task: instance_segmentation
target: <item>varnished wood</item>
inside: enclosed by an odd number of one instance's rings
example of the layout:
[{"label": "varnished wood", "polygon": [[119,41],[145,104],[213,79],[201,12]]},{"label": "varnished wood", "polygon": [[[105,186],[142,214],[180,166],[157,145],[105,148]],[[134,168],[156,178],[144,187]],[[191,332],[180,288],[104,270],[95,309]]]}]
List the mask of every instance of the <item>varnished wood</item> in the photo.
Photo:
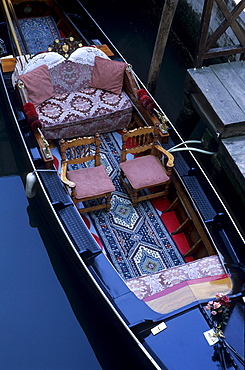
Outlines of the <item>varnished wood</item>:
[{"label": "varnished wood", "polygon": [[191,255],[195,255],[196,250],[200,249],[200,247],[201,249],[203,244],[201,239],[198,239],[196,243],[185,253],[184,252],[184,257],[190,256]]},{"label": "varnished wood", "polygon": [[[134,106],[136,112],[133,116],[137,124],[136,127],[145,127],[146,125],[153,126],[158,125],[161,129],[161,125],[168,126],[168,121],[167,117],[158,117],[156,113],[152,114],[143,107],[138,98],[137,92],[140,87],[138,86],[136,81],[130,68],[125,70],[124,82],[123,87],[125,91],[130,98]],[[167,143],[168,141],[169,134],[166,129],[163,134],[160,130],[161,141]]]},{"label": "varnished wood", "polygon": [[178,205],[180,201],[179,202],[179,197],[176,197],[170,204],[163,212],[164,213],[170,212],[175,210]]},{"label": "varnished wood", "polygon": [[13,72],[15,68],[16,62],[16,58],[5,58],[1,60],[1,66],[2,70],[4,73],[7,72]]},{"label": "varnished wood", "polygon": [[196,284],[191,284],[191,282],[187,282],[186,285],[167,294],[155,299],[151,301],[146,301],[146,303],[149,307],[158,312],[164,314],[171,312],[191,303],[200,300],[208,300],[214,297],[217,292],[220,292],[224,294],[228,294],[232,288],[232,282],[230,277],[225,277],[216,281],[195,283]]},{"label": "varnished wood", "polygon": [[189,224],[191,223],[191,220],[188,216],[183,222],[176,230],[171,233],[173,235],[175,235],[184,231]]},{"label": "varnished wood", "polygon": [[[198,217],[193,208],[190,200],[179,182],[175,172],[173,170],[171,178],[173,185],[176,190],[174,192],[174,200],[173,202],[174,210],[180,224],[181,224],[190,218],[191,222],[185,222],[186,229],[184,230],[182,229],[190,246],[193,250],[193,255],[194,259],[202,258],[203,257],[216,254],[216,252],[213,248],[212,244],[204,230],[201,221]],[[198,242],[198,248],[193,248]],[[167,209],[172,212],[171,206]],[[199,241],[200,240],[203,242],[199,243]],[[176,195],[178,199],[177,202]]]},{"label": "varnished wood", "polygon": [[102,51],[108,56],[110,57],[114,55],[114,54],[111,50],[106,44],[101,44],[103,45],[96,45],[96,47]]},{"label": "varnished wood", "polygon": [[[79,213],[84,213],[102,209],[104,209],[108,212],[110,209],[111,191],[103,193],[99,195],[94,196],[90,196],[83,198],[77,198],[76,187],[76,183],[70,181],[67,177],[67,166],[70,164],[77,164],[84,163],[89,161],[94,160],[95,167],[100,165],[100,138],[98,133],[93,137],[86,137],[69,140],[60,139],[61,161],[61,179],[64,184],[71,190],[71,197],[75,205],[76,204],[81,202],[88,201],[94,199],[104,198],[106,202],[92,206],[86,207],[79,209]],[[94,181],[100,181],[97,177]],[[83,171],[82,168],[76,171]]]},{"label": "varnished wood", "polygon": [[62,163],[73,164],[84,163],[91,160],[95,160],[95,166],[100,166],[100,148],[99,150],[100,142],[100,138],[98,133],[93,137],[81,137],[76,139],[68,140],[61,139],[60,142],[61,153]]},{"label": "varnished wood", "polygon": [[[121,162],[125,162],[127,154],[150,154],[155,156],[159,158],[159,156],[167,156],[166,171],[163,166],[163,168],[170,177],[171,173],[174,163],[174,158],[172,154],[168,152],[164,149],[158,144],[159,130],[159,126],[155,125],[154,127],[150,126],[144,127],[140,127],[136,129],[128,131],[124,128],[122,136],[122,141]],[[132,188],[127,179],[124,173],[121,168],[120,174],[120,178],[121,184],[125,187],[131,198],[134,207],[138,202],[154,198],[161,196],[166,197],[168,193],[169,185],[171,181],[170,179],[163,183],[154,185],[150,187],[151,193],[139,196],[139,191],[145,188],[136,189]],[[159,186],[161,190],[157,190]],[[156,189],[154,193],[152,189]],[[147,171],[147,167],[145,170]]]}]

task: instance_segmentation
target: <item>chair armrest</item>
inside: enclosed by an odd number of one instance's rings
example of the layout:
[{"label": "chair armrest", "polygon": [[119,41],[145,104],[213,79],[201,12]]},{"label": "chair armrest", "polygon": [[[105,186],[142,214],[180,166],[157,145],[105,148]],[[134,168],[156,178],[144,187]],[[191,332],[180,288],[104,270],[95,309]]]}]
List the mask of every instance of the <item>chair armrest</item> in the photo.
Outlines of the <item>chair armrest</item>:
[{"label": "chair armrest", "polygon": [[157,144],[156,146],[155,144],[155,148],[167,157],[167,160],[166,167],[170,168],[174,167],[174,156],[166,150],[161,146]]},{"label": "chair armrest", "polygon": [[62,163],[61,170],[61,181],[66,185],[71,188],[75,188],[76,184],[73,182],[67,179],[66,175],[67,171],[67,163]]}]

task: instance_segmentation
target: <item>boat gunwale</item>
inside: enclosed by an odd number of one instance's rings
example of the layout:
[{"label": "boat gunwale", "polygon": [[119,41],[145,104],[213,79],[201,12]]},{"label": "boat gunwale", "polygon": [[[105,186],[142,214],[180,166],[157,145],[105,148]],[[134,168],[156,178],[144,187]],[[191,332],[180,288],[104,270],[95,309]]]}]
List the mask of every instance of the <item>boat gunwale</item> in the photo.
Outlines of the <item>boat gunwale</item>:
[{"label": "boat gunwale", "polygon": [[[83,269],[87,276],[87,279],[91,281],[93,285],[97,290],[110,311],[120,322],[137,345],[151,362],[156,369],[161,369],[155,360],[141,342],[123,318],[107,296],[105,292],[98,282],[97,282],[95,277],[81,257],[75,247],[73,242],[62,224],[58,215],[45,188],[44,182],[39,175],[31,156],[31,155],[22,133],[15,115],[14,110],[10,101],[1,70],[1,82],[5,90],[9,104],[8,104],[11,109],[11,117],[14,125],[22,142],[23,148],[28,157],[29,163],[31,168],[31,172],[35,172],[38,183],[39,192],[41,192],[45,198],[48,209],[52,212],[52,218],[54,218],[57,223],[57,227],[61,229],[69,246],[69,250],[72,251],[72,260]],[[194,160],[203,175],[219,200],[236,229],[242,240],[245,242],[239,230],[236,226],[235,222],[216,191],[209,179],[206,175],[194,154],[190,151],[189,153]],[[201,301],[196,301],[167,314],[163,315],[166,320],[174,319],[175,315],[180,315],[194,308],[203,306],[207,300],[199,300]],[[195,202],[191,201],[193,206],[200,219],[205,230],[208,234],[218,255],[219,253],[216,244],[212,237],[208,228],[199,212]],[[191,195],[177,170],[175,169],[177,176],[189,197],[191,200]],[[183,140],[170,121],[171,127],[183,143]],[[138,80],[144,88],[144,86],[137,76]],[[26,173],[22,173],[23,180]],[[158,106],[160,111],[163,110]],[[89,230],[86,232],[90,233]]]},{"label": "boat gunwale", "polygon": [[[240,238],[243,244],[245,244],[245,239],[243,235],[231,214],[226,205],[220,194],[216,189],[212,181],[200,164],[197,157],[195,153],[190,150],[188,150],[188,146],[185,142],[180,134],[172,123],[168,118],[153,96],[149,93],[148,93],[156,105],[160,113],[162,113],[167,120],[168,123],[174,131],[176,136],[177,136],[183,146],[188,152],[191,157],[194,161],[202,175],[204,177],[213,193],[220,203],[225,212]],[[76,0],[76,2],[83,10],[87,15],[94,23],[95,25],[107,40],[114,50],[115,50],[122,60],[128,64],[126,60],[120,52],[109,38],[101,28],[97,22],[79,0]],[[144,84],[132,69],[132,73],[141,87],[147,90],[146,86]],[[55,2],[60,9],[65,13],[70,21],[70,18],[63,9],[63,7],[55,0]],[[76,25],[74,25],[77,31],[82,35],[83,35]],[[3,3],[6,0],[2,0]],[[73,22],[71,21],[71,22],[73,26]]]}]

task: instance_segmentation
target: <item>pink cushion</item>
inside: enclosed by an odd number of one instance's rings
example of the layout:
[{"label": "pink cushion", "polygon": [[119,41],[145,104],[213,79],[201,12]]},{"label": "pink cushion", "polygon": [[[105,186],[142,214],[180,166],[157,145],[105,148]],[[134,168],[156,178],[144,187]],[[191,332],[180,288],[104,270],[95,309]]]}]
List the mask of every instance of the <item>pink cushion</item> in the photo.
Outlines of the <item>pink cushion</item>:
[{"label": "pink cushion", "polygon": [[63,62],[49,69],[50,76],[55,93],[59,95],[64,94],[62,93],[78,92],[90,86],[91,77],[92,77],[93,66],[88,65],[74,62],[68,60],[64,60]]},{"label": "pink cushion", "polygon": [[126,63],[122,62],[114,61],[96,56],[95,58],[95,62],[90,86],[93,87],[109,91],[116,94],[121,94],[122,90],[124,76],[124,72],[126,67]]},{"label": "pink cushion", "polygon": [[99,166],[95,167],[92,167],[81,169],[70,171],[67,172],[67,178],[72,181],[76,183],[76,199],[83,199],[87,197],[91,197],[111,192],[115,190],[115,188],[104,166]]},{"label": "pink cushion", "polygon": [[49,71],[47,65],[42,65],[26,73],[19,76],[19,79],[24,83],[27,90],[29,103],[30,102],[36,105],[38,105],[54,95],[53,86],[50,77]]},{"label": "pink cushion", "polygon": [[135,189],[148,188],[165,182],[169,180],[169,178],[166,173],[161,163],[156,157],[152,155],[147,155],[149,156],[144,156],[135,158],[127,161],[120,164],[120,168],[124,173],[131,185]]}]

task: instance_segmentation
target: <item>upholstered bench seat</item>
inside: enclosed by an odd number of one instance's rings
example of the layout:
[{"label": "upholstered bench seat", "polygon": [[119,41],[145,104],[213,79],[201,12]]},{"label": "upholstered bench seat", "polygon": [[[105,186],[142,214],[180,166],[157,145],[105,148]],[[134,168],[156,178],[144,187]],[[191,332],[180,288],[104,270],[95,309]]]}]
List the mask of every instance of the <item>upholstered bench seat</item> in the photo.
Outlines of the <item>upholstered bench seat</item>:
[{"label": "upholstered bench seat", "polygon": [[98,89],[88,87],[81,91],[59,94],[45,101],[36,108],[42,125],[42,130],[47,139],[71,138],[72,137],[93,135],[97,132],[101,133],[108,132],[127,127],[132,117],[132,106],[130,101],[125,93],[118,95]]},{"label": "upholstered bench seat", "polygon": [[100,50],[94,47],[81,47],[73,52],[68,59],[54,52],[40,54],[29,60],[25,68],[19,74],[19,79],[25,84],[27,100],[35,105],[39,120],[41,121],[43,133],[47,139],[52,139],[71,138],[81,136],[88,136],[93,135],[97,132],[102,133],[114,131],[126,128],[131,121],[133,108],[130,99],[122,89],[123,85],[124,72],[126,67],[126,63],[112,61]]}]

